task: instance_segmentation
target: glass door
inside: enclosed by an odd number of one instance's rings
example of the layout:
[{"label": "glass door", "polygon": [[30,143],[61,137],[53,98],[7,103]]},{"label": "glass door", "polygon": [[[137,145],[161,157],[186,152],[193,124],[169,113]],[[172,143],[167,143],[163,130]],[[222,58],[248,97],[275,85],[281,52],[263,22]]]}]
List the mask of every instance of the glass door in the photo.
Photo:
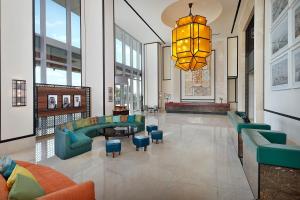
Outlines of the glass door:
[{"label": "glass door", "polygon": [[127,84],[116,84],[115,87],[115,105],[123,105],[128,106],[129,99],[128,98],[129,91],[128,87],[129,88]]}]

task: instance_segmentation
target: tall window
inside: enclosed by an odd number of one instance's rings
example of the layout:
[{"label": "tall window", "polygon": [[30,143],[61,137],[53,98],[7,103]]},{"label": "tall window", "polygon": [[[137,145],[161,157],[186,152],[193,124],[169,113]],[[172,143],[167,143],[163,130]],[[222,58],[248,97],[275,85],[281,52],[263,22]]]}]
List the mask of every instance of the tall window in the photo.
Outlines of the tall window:
[{"label": "tall window", "polygon": [[35,0],[35,59],[36,63],[35,70],[35,77],[36,83],[42,83],[64,85],[81,86],[81,46],[80,12],[81,0]]},{"label": "tall window", "polygon": [[115,103],[128,106],[132,110],[140,110],[141,106],[141,74],[142,44],[137,40],[125,31],[116,25],[115,40],[115,54],[116,68],[115,73],[116,78],[115,93]]}]

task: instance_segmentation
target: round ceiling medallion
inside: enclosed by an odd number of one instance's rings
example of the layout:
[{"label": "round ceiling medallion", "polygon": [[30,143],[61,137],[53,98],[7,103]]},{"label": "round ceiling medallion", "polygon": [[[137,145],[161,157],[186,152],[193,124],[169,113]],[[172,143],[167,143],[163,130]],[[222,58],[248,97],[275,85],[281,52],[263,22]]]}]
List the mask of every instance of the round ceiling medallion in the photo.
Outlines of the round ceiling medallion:
[{"label": "round ceiling medallion", "polygon": [[219,17],[222,12],[223,7],[222,7],[221,3],[217,0],[193,0],[195,1],[189,0],[178,0],[172,4],[167,7],[163,12],[161,16],[163,23],[172,28],[174,28],[177,20],[182,17],[187,15],[188,12],[189,14],[189,10],[186,5],[189,3],[193,3],[193,14],[198,15],[205,16],[207,19],[207,23],[209,24],[214,21]]}]

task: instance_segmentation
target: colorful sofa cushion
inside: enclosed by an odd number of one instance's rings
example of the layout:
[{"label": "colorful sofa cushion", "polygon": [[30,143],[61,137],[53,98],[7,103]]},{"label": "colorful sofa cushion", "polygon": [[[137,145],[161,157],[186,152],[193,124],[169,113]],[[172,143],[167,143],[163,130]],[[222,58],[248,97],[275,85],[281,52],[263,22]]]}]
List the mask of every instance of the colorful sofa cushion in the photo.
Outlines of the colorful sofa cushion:
[{"label": "colorful sofa cushion", "polygon": [[0,174],[2,174],[5,179],[8,179],[14,169],[16,165],[15,161],[13,161],[10,157],[6,156],[2,156],[1,158],[0,156]]},{"label": "colorful sofa cushion", "polygon": [[89,117],[90,123],[90,125],[96,125],[98,122],[98,118],[96,117],[91,117],[90,119]]},{"label": "colorful sofa cushion", "polygon": [[74,185],[76,183],[64,175],[54,170],[49,167],[41,165],[25,162],[21,161],[17,161],[17,164],[27,169],[31,172],[45,192],[47,194],[55,192]]},{"label": "colorful sofa cushion", "polygon": [[71,144],[70,147],[73,149],[80,148],[84,146],[89,145],[91,144],[93,140],[84,134],[82,134],[78,133],[77,135],[76,133],[77,141]]},{"label": "colorful sofa cushion", "polygon": [[9,192],[7,186],[6,181],[2,175],[0,175],[0,192],[1,190],[0,194],[0,198],[1,200],[4,199],[4,200],[8,199],[8,194]]},{"label": "colorful sofa cushion", "polygon": [[66,128],[72,131],[74,130],[73,122],[71,121],[65,124],[65,128]]},{"label": "colorful sofa cushion", "polygon": [[113,116],[106,116],[105,119],[106,123],[113,123]]},{"label": "colorful sofa cushion", "polygon": [[37,182],[34,176],[25,168],[18,165],[16,165],[16,166],[9,178],[8,177],[7,183],[7,187],[10,189],[12,187],[16,180],[18,174],[20,174],[32,179],[33,181]]},{"label": "colorful sofa cushion", "polygon": [[84,127],[84,123],[83,119],[79,119],[79,120],[74,121],[74,130],[76,130]]},{"label": "colorful sofa cushion", "polygon": [[[39,197],[36,199],[39,200],[67,199],[78,200],[84,199],[87,200],[95,200],[95,193],[94,186],[93,182],[89,181],[81,184],[77,184],[69,178],[53,169],[42,165],[25,162],[21,161],[17,161],[17,164],[29,170],[34,176],[38,182],[45,192],[45,196]],[[0,200],[9,198],[1,198],[2,196],[6,196],[2,189],[1,181],[5,183],[3,187],[7,187],[4,179],[0,176]]]},{"label": "colorful sofa cushion", "polygon": [[9,199],[18,200],[30,200],[35,199],[38,197],[45,195],[45,193],[42,187],[37,182],[30,178],[26,176],[19,174],[18,174],[16,178],[15,182],[11,189],[9,193]]},{"label": "colorful sofa cushion", "polygon": [[122,123],[126,123],[128,120],[128,115],[122,115],[120,116],[120,120]]},{"label": "colorful sofa cushion", "polygon": [[3,174],[3,177],[6,179],[8,179],[11,175],[16,166],[16,162],[14,161],[13,160],[10,166],[9,164],[9,166]]},{"label": "colorful sofa cushion", "polygon": [[128,115],[128,122],[131,123],[135,122],[135,115]]},{"label": "colorful sofa cushion", "polygon": [[135,122],[142,122],[142,115],[136,115],[135,118]]},{"label": "colorful sofa cushion", "polygon": [[120,116],[113,116],[113,122],[115,123],[119,123],[120,121]]},{"label": "colorful sofa cushion", "polygon": [[74,143],[78,141],[78,139],[76,135],[77,134],[75,134],[71,131],[67,129],[64,129],[64,133],[65,131],[68,136],[69,136],[71,143]]},{"label": "colorful sofa cushion", "polygon": [[98,117],[98,124],[102,124],[106,123],[106,119],[105,116],[100,116],[102,117]]},{"label": "colorful sofa cushion", "polygon": [[5,170],[7,168],[7,164],[12,161],[11,160],[9,157],[5,156],[0,156],[0,173],[2,174]]}]

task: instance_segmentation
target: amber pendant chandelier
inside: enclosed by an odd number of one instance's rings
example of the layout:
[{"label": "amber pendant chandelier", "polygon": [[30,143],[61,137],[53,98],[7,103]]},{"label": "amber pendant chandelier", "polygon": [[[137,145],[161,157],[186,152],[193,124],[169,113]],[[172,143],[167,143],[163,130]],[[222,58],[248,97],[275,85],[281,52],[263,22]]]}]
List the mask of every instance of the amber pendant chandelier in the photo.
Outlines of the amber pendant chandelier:
[{"label": "amber pendant chandelier", "polygon": [[197,15],[193,16],[191,10],[193,4],[191,3],[189,4],[190,12],[189,16],[184,17],[179,19],[176,23],[176,27],[172,30],[172,57],[175,62],[176,60],[176,67],[180,69],[186,71],[193,70],[198,70],[207,65],[206,59],[211,53],[211,28],[208,26],[206,26],[207,21],[205,17]]}]

